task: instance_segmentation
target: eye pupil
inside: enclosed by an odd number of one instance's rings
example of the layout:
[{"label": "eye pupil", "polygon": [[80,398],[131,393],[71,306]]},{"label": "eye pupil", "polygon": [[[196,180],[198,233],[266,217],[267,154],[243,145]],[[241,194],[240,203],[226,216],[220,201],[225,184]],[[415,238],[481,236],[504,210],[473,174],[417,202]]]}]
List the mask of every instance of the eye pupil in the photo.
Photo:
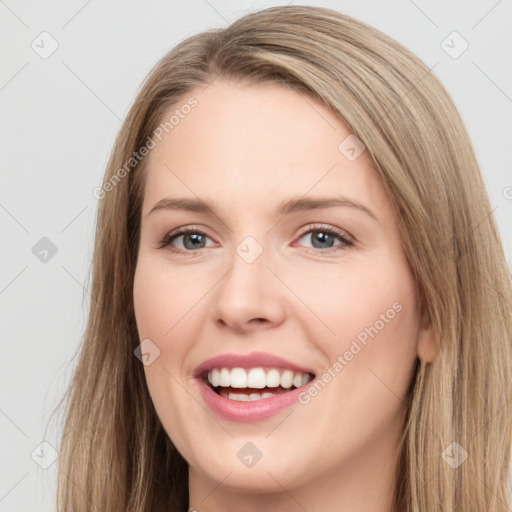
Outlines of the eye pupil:
[{"label": "eye pupil", "polygon": [[[201,243],[203,236],[203,235],[197,233],[194,233],[190,234],[185,234],[183,237],[183,241],[184,245],[187,249],[191,249],[193,250],[198,248],[198,242]],[[193,241],[194,242],[191,247],[187,247],[186,240],[190,240],[189,239]]]},{"label": "eye pupil", "polygon": [[[313,232],[317,235],[313,235],[313,245],[315,245],[315,242],[318,240],[320,244],[327,244],[329,249],[331,246],[329,242],[332,242],[334,238],[333,235],[325,232],[319,231],[315,231],[317,232]],[[315,247],[318,248],[325,248],[327,247],[322,246],[320,247]]]}]

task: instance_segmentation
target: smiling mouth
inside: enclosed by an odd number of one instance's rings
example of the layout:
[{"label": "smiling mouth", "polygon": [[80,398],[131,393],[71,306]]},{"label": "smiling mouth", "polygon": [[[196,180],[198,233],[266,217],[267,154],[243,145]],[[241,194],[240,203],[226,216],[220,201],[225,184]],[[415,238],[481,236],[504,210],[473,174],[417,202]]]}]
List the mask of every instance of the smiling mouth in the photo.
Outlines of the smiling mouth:
[{"label": "smiling mouth", "polygon": [[251,369],[239,368],[215,368],[203,374],[203,382],[209,386],[216,394],[230,400],[239,401],[252,401],[270,398],[292,391],[305,385],[315,378],[314,374],[277,368],[256,367]]}]

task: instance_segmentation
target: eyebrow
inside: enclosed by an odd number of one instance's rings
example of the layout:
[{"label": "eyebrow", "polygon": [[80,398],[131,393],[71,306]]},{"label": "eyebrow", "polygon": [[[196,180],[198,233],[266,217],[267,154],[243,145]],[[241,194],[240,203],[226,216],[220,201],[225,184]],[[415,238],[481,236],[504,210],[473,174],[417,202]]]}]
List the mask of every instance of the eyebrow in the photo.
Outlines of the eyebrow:
[{"label": "eyebrow", "polygon": [[[290,213],[332,207],[348,207],[356,209],[366,214],[374,220],[380,222],[372,210],[364,205],[345,197],[331,197],[303,198],[293,198],[281,203],[278,208],[277,213],[283,216]],[[206,201],[196,198],[163,198],[155,204],[147,215],[159,210],[184,210],[218,216],[216,215],[214,207]]]}]

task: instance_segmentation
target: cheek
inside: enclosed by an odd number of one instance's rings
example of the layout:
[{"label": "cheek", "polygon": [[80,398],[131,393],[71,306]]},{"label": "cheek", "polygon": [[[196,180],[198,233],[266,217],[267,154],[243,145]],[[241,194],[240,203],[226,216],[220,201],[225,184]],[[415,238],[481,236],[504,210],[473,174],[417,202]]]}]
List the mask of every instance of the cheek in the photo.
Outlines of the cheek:
[{"label": "cheek", "polygon": [[149,338],[153,337],[162,341],[172,338],[173,331],[178,324],[181,330],[186,325],[187,319],[186,314],[205,292],[204,287],[200,285],[200,280],[194,279],[183,269],[175,270],[157,261],[148,258],[139,262],[134,276],[134,304],[136,321],[140,336]]},{"label": "cheek", "polygon": [[[417,339],[416,308],[413,282],[408,267],[389,259],[390,264],[371,265],[367,262],[356,269],[344,270],[342,275],[324,277],[311,280],[310,296],[323,322],[311,316],[311,321],[301,323],[303,328],[311,327],[309,334],[325,357],[325,366],[318,382],[301,395],[301,403],[305,405],[305,415],[315,418],[315,427],[328,442],[329,450],[323,456],[334,464],[340,452],[348,446],[357,446],[364,441],[387,435],[399,426],[416,359]],[[331,425],[344,425],[335,429]],[[335,334],[326,329],[325,323]]]},{"label": "cheek", "polygon": [[197,435],[195,428],[187,419],[199,415],[197,403],[190,399],[183,386],[182,364],[189,348],[186,343],[180,343],[179,340],[193,339],[196,334],[186,331],[194,328],[186,314],[197,300],[192,286],[184,286],[192,281],[183,278],[183,273],[172,273],[158,262],[147,259],[140,259],[135,273],[133,291],[136,322],[140,340],[149,339],[154,343],[160,352],[151,364],[143,366],[147,385],[158,416],[168,435],[179,448],[183,456],[191,458],[192,454],[188,452],[188,447],[194,444],[191,440]]},{"label": "cheek", "polygon": [[148,339],[156,345],[159,355],[152,364],[144,367],[148,384],[154,399],[161,393],[167,393],[180,398],[180,384],[186,377],[191,368],[185,368],[184,364],[191,349],[195,346],[194,342],[200,338],[203,324],[199,319],[203,319],[206,313],[204,296],[212,285],[196,276],[191,267],[173,268],[160,258],[141,257],[137,266],[134,278],[133,295],[136,324],[140,340]]},{"label": "cheek", "polygon": [[373,371],[391,386],[397,385],[397,391],[404,391],[407,387],[416,357],[418,328],[417,323],[417,314],[413,280],[406,263],[399,259],[388,258],[386,262],[381,261],[374,265],[361,261],[361,266],[344,269],[341,276],[339,271],[309,277],[307,286],[296,281],[297,292],[317,315],[321,322],[311,316],[310,326],[316,326],[310,334],[327,358],[330,367],[342,357],[342,369],[336,364],[337,369],[345,374],[351,387],[362,376],[377,379],[369,370]]},{"label": "cheek", "polygon": [[185,339],[184,334],[187,324],[186,309],[190,308],[190,300],[186,297],[188,289],[183,290],[182,284],[156,262],[147,259],[139,261],[134,278],[133,295],[136,324],[140,340],[150,340],[149,345],[158,355],[151,364],[143,366],[150,391],[156,406],[160,395],[173,396],[172,392],[176,378],[181,379],[180,371],[187,348],[185,343],[180,343],[178,339]]}]

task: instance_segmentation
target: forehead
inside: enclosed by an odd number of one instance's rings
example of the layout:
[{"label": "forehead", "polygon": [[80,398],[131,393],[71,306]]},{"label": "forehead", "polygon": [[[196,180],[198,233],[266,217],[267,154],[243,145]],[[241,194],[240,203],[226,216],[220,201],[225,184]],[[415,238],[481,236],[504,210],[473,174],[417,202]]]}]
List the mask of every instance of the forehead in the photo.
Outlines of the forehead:
[{"label": "forehead", "polygon": [[372,168],[366,152],[352,162],[339,150],[339,145],[351,134],[351,130],[332,112],[316,99],[281,85],[270,84],[244,85],[217,80],[203,90],[193,90],[171,109],[165,120],[193,98],[196,106],[179,111],[172,126],[151,151],[148,157],[143,215],[149,211],[154,203],[167,196],[196,196],[207,199],[214,203],[228,203],[234,207],[275,207],[286,198],[307,195],[343,195],[384,209],[389,206],[379,177]]}]

